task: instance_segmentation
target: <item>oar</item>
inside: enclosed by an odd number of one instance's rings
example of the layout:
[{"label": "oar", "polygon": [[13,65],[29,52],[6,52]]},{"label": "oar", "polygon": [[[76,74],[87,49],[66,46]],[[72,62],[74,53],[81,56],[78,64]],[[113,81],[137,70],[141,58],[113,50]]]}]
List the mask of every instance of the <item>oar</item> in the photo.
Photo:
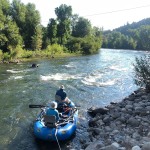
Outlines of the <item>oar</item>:
[{"label": "oar", "polygon": [[[30,104],[29,107],[30,108],[38,108],[47,107],[49,106],[41,105]],[[74,106],[76,107],[80,107],[82,106],[76,105]]]},{"label": "oar", "polygon": [[39,108],[46,107],[48,106],[42,105],[31,105],[33,104],[29,105],[29,108]]}]

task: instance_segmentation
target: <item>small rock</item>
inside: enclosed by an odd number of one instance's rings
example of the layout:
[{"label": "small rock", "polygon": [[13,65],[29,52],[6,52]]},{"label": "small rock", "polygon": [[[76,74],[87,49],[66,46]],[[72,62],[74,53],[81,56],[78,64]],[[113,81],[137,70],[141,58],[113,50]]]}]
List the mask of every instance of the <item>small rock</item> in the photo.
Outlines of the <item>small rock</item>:
[{"label": "small rock", "polygon": [[133,148],[132,146],[132,150],[140,150],[142,149],[138,146],[134,146]]}]

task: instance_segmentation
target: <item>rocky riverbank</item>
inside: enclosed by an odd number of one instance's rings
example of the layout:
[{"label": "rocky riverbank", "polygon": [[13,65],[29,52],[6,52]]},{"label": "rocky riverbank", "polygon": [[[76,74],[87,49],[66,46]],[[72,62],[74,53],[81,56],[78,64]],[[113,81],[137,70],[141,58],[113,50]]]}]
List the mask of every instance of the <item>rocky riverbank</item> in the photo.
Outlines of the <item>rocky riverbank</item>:
[{"label": "rocky riverbank", "polygon": [[89,150],[143,150],[150,150],[150,93],[148,93],[143,89],[139,89],[118,103],[113,103],[106,107],[108,109],[107,113],[101,114],[102,113],[97,113],[95,117],[91,118],[89,121],[89,126],[87,130],[87,138],[81,139],[80,138],[80,142],[82,145],[82,149]]}]

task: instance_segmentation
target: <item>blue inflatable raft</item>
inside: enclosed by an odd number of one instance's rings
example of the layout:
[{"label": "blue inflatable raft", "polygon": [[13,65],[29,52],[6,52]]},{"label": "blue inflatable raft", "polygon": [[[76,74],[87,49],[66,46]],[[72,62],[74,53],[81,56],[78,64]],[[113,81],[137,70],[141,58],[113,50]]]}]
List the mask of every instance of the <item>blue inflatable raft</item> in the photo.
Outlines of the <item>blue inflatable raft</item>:
[{"label": "blue inflatable raft", "polygon": [[54,117],[55,116],[48,116],[44,115],[44,109],[42,109],[42,110],[38,116],[34,124],[34,135],[39,139],[50,141],[55,141],[57,140],[62,141],[67,140],[75,133],[77,125],[78,115],[78,111],[73,102],[71,102],[70,107],[66,108],[68,109],[67,111],[63,109],[63,111],[58,110],[61,114],[60,120],[56,123]]}]

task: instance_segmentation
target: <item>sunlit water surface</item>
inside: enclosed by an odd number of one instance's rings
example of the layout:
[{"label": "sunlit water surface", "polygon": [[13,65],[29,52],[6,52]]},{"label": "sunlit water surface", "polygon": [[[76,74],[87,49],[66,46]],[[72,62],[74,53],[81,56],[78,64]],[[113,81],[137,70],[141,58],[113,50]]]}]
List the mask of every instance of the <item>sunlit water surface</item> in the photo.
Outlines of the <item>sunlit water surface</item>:
[{"label": "sunlit water surface", "polygon": [[[132,65],[135,61],[135,57],[139,57],[149,53],[146,52],[123,50],[115,50],[101,49],[99,53],[94,55],[68,58],[54,59],[49,60],[47,59],[33,61],[40,66],[37,68],[29,68],[33,62],[28,62],[16,64],[0,64],[0,117],[1,115],[0,124],[1,129],[0,132],[0,149],[7,150],[27,150],[47,149],[51,147],[51,149],[58,149],[58,145],[55,143],[51,146],[45,147],[36,142],[33,135],[33,122],[37,115],[37,113],[41,110],[28,108],[29,104],[45,104],[50,101],[54,100],[54,96],[56,91],[61,84],[64,84],[69,97],[78,105],[83,106],[79,108],[79,117],[86,121],[86,110],[92,106],[99,107],[108,105],[112,101],[120,101],[125,97],[138,88],[134,83],[133,79],[134,77],[133,69],[133,65]],[[71,142],[74,144],[77,144],[78,133]],[[61,145],[64,150],[68,148],[67,144]]]}]

